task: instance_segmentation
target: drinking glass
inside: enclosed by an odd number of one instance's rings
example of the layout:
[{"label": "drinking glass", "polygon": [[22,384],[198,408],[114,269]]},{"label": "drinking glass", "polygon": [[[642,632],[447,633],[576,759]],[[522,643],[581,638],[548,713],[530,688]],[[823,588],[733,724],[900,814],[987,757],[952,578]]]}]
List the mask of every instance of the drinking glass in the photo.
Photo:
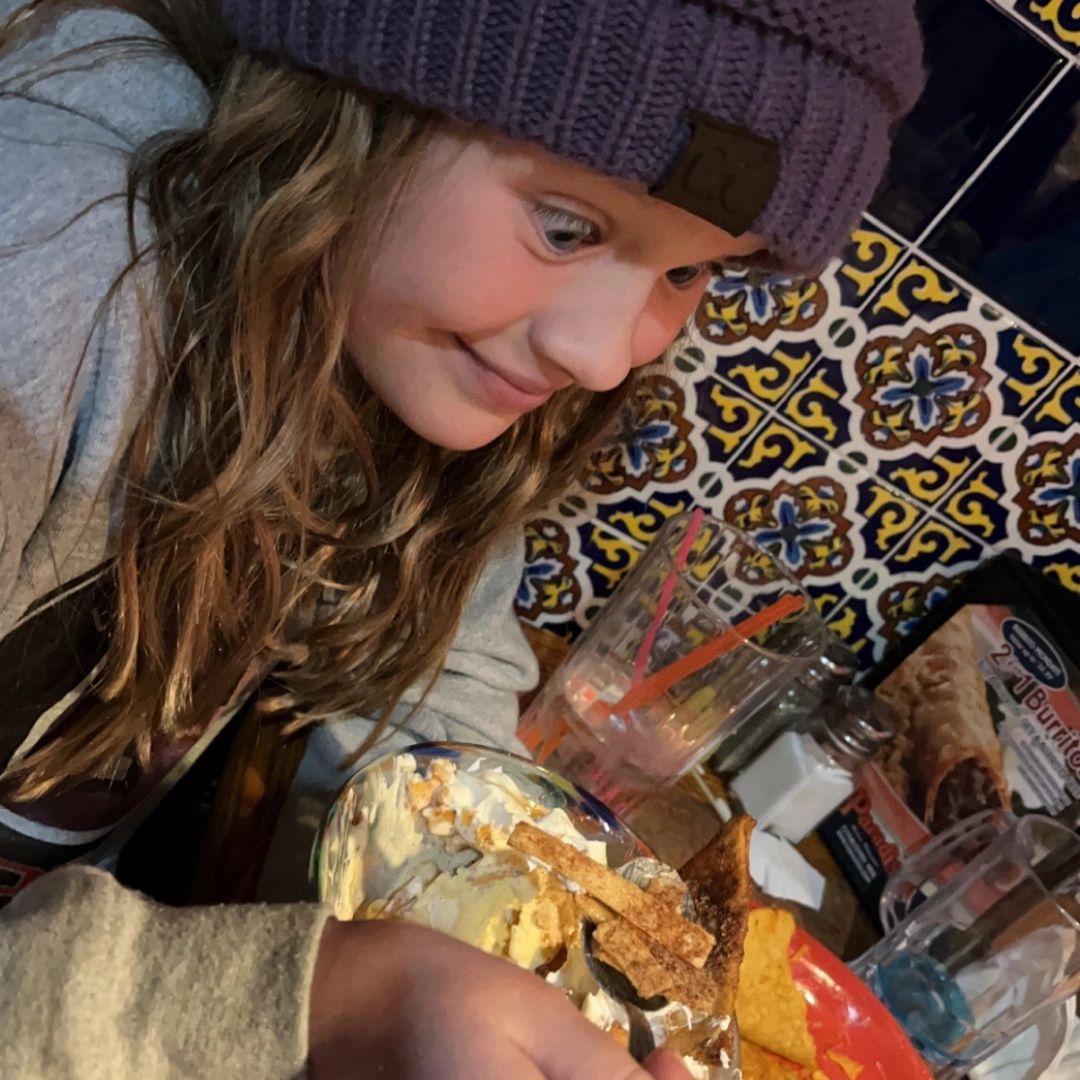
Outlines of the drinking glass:
[{"label": "drinking glass", "polygon": [[895,1016],[940,1080],[956,1080],[1007,1043],[1045,1009],[1055,1006],[1080,990],[1080,836],[1052,818],[1032,814],[1016,821],[938,889],[851,967]]},{"label": "drinking glass", "polygon": [[886,881],[879,903],[879,917],[884,931],[888,933],[917,907],[934,895],[958,874],[963,868],[1012,827],[1016,820],[1015,814],[995,807],[966,818],[914,851]]},{"label": "drinking glass", "polygon": [[[624,813],[641,797],[673,783],[709,754],[772,696],[784,690],[826,647],[826,630],[810,598],[786,568],[743,533],[698,511],[672,517],[522,717],[519,734],[536,761],[563,774]],[[655,698],[633,708],[612,710],[633,687],[733,629],[736,634],[734,647],[699,670],[680,679]],[[751,637],[737,635],[743,620],[794,594],[803,602],[800,610]]]}]

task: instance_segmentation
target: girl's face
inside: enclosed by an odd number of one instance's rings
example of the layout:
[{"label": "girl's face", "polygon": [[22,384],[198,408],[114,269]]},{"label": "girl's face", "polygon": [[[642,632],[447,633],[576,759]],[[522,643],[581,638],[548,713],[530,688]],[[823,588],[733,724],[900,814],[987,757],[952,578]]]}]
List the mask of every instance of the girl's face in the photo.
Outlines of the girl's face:
[{"label": "girl's face", "polygon": [[556,391],[574,384],[593,391],[608,391],[621,383],[631,369],[659,358],[684,327],[701,299],[713,263],[749,256],[762,247],[758,236],[734,237],[688,212],[648,196],[644,186],[607,178],[525,145],[445,131],[436,136],[379,229],[361,275],[341,283],[352,296],[346,347],[374,392],[418,435],[448,449],[470,450],[491,442],[523,414],[544,404]]}]

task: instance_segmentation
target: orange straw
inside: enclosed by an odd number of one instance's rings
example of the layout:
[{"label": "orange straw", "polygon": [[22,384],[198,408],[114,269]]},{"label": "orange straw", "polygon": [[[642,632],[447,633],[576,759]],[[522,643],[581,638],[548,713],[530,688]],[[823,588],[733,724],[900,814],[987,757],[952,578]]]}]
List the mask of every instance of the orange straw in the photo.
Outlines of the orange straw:
[{"label": "orange straw", "polygon": [[734,627],[689,653],[633,687],[615,704],[604,704],[600,711],[606,715],[625,713],[648,704],[659,698],[679,681],[699,671],[759,633],[769,628],[784,618],[801,610],[805,604],[804,598],[797,594],[787,594],[761,611],[749,616]]}]

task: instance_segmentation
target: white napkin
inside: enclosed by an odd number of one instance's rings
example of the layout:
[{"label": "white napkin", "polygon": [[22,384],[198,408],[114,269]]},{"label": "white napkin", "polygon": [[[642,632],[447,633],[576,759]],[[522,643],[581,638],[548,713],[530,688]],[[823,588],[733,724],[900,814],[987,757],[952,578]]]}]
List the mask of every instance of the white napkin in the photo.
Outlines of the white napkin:
[{"label": "white napkin", "polygon": [[751,835],[750,850],[750,874],[760,889],[770,896],[795,902],[814,910],[820,909],[824,893],[825,879],[798,851],[791,843],[760,828],[756,828]]}]

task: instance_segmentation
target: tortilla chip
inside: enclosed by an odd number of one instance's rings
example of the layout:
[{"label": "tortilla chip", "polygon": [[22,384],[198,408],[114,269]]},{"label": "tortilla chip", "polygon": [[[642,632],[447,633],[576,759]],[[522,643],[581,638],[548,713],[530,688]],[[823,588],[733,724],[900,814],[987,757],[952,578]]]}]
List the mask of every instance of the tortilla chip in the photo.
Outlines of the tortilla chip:
[{"label": "tortilla chip", "polygon": [[753,1043],[743,1040],[741,1044],[741,1068],[743,1080],[806,1080],[808,1073],[806,1069],[769,1053]]},{"label": "tortilla chip", "polygon": [[741,968],[736,1010],[741,1036],[758,1046],[798,1064],[812,1068],[816,1066],[816,1047],[807,1024],[807,1005],[794,981],[788,955],[796,923],[789,912],[771,909],[756,909],[750,913],[747,939]]},{"label": "tortilla chip", "polygon": [[528,823],[518,823],[508,839],[509,846],[537,860],[577,884],[592,896],[617,912],[644,933],[696,968],[702,968],[715,943],[713,936],[699,926],[685,919],[609,868],[589,858],[566,843]]},{"label": "tortilla chip", "polygon": [[717,940],[705,964],[719,987],[715,1010],[718,1015],[733,1015],[735,1008],[736,996],[752,898],[752,882],[749,870],[749,844],[755,821],[747,816],[740,816],[726,823],[716,837],[681,868],[680,873],[691,894],[697,919]]},{"label": "tortilla chip", "polygon": [[830,1049],[826,1051],[826,1056],[836,1063],[845,1073],[849,1078],[849,1080],[857,1080],[857,1078],[863,1070],[864,1066],[843,1054],[835,1050]]}]

